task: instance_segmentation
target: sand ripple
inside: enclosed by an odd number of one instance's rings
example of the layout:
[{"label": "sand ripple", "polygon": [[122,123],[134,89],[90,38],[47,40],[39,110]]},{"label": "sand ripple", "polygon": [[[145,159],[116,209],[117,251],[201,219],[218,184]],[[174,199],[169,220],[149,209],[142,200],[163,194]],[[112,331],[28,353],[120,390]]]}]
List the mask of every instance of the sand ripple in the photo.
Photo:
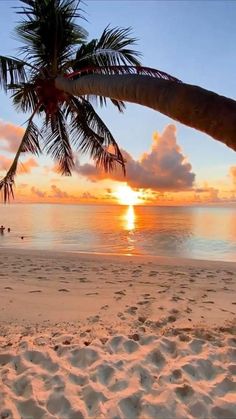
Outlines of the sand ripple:
[{"label": "sand ripple", "polygon": [[[103,341],[96,339],[87,346],[81,341],[73,342],[73,336],[68,334],[64,345],[62,337],[58,334],[53,340],[49,330],[47,335],[36,338],[24,337],[25,345],[19,339],[19,344],[0,352],[1,379],[0,390],[0,417],[16,419],[61,418],[65,419],[102,418],[132,419],[165,418],[236,418],[236,385],[235,338],[229,334],[213,334],[210,339],[206,339],[203,332],[190,332],[169,333],[159,337],[152,335],[134,336],[135,340],[124,335],[118,335]],[[43,346],[42,341],[51,343]],[[187,338],[181,339],[183,333]]]}]

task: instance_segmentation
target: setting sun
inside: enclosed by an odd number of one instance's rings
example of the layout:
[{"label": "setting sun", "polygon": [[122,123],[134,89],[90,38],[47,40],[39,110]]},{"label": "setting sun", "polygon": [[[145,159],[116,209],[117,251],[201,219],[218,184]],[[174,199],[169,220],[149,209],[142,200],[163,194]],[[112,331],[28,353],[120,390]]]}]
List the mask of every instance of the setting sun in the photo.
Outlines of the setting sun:
[{"label": "setting sun", "polygon": [[114,195],[118,200],[121,205],[136,205],[142,202],[142,200],[140,196],[140,192],[135,192],[137,191],[132,190],[132,188],[127,185],[122,185],[124,186],[119,186],[117,190],[114,194]]}]

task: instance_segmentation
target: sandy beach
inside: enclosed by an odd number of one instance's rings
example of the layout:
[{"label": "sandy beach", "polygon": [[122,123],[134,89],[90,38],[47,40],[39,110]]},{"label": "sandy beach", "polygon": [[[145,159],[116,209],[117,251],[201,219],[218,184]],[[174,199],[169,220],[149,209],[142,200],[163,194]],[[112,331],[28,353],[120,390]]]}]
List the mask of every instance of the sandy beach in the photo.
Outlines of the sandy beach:
[{"label": "sandy beach", "polygon": [[69,418],[73,419],[92,418],[135,419],[158,418],[236,418],[236,264],[230,263],[160,258],[75,254],[1,249],[0,262],[0,377],[0,418]]}]

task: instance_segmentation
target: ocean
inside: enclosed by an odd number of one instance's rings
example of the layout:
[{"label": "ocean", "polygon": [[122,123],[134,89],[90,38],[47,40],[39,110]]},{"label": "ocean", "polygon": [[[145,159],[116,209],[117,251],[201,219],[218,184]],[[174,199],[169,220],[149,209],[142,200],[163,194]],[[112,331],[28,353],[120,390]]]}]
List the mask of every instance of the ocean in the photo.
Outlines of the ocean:
[{"label": "ocean", "polygon": [[[51,250],[111,254],[143,255],[160,256],[229,261],[236,261],[236,210],[232,207],[186,207],[114,206],[43,204],[15,204],[5,205],[1,204],[0,209],[0,224],[5,226],[4,234],[0,235],[0,248],[47,249]],[[8,227],[12,228],[10,233],[6,232]]]}]

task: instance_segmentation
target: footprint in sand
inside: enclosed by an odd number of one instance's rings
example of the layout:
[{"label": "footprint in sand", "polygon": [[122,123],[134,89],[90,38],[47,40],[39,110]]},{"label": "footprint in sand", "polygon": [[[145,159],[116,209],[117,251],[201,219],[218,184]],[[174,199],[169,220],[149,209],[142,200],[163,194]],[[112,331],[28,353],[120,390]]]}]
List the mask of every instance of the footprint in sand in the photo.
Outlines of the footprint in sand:
[{"label": "footprint in sand", "polygon": [[132,306],[128,308],[125,310],[125,313],[132,314],[130,315],[135,315],[137,311],[138,308],[136,306]]},{"label": "footprint in sand", "polygon": [[203,301],[204,304],[214,304],[214,301]]},{"label": "footprint in sand", "polygon": [[138,305],[143,305],[151,303],[147,300],[145,300],[137,302]]},{"label": "footprint in sand", "polygon": [[136,269],[132,271],[133,274],[137,274],[142,273],[142,269]]},{"label": "footprint in sand", "polygon": [[85,277],[81,277],[77,279],[82,283],[83,283],[92,282],[90,281]]},{"label": "footprint in sand", "polygon": [[192,309],[188,307],[187,307],[185,311],[187,313],[191,313],[192,311]]},{"label": "footprint in sand", "polygon": [[158,273],[158,271],[150,271],[149,273],[149,277],[152,277],[157,275]]},{"label": "footprint in sand", "polygon": [[100,318],[100,316],[98,315],[94,315],[96,316],[91,316],[87,318],[88,322],[90,323],[94,323],[99,322]]},{"label": "footprint in sand", "polygon": [[124,291],[122,289],[121,291],[117,291],[113,294],[125,296],[126,295]]},{"label": "footprint in sand", "polygon": [[174,308],[170,310],[170,313],[173,314],[178,314],[179,312],[180,311]]},{"label": "footprint in sand", "polygon": [[176,302],[180,300],[185,300],[183,298],[176,296],[174,296],[169,300],[172,301]]},{"label": "footprint in sand", "polygon": [[119,312],[118,311],[117,316],[122,320],[126,320],[126,318],[123,313]]},{"label": "footprint in sand", "polygon": [[176,316],[172,315],[170,315],[169,317],[168,315],[167,322],[171,322],[171,323],[176,321],[177,320]]},{"label": "footprint in sand", "polygon": [[43,291],[41,290],[30,290],[29,293],[40,293]]}]

